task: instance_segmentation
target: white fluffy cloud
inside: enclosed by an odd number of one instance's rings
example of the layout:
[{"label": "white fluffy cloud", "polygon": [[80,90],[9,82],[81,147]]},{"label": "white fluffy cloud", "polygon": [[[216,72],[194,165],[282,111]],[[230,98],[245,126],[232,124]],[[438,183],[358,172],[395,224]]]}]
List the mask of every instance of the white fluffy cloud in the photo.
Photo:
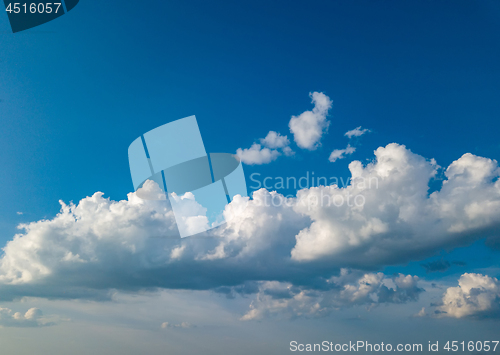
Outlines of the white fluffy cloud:
[{"label": "white fluffy cloud", "polygon": [[318,92],[309,93],[315,108],[311,111],[306,111],[298,116],[293,116],[289,123],[289,127],[296,143],[301,149],[314,150],[319,146],[322,136],[327,130],[330,123],[326,118],[330,109],[332,106],[332,102],[328,96],[323,93]]},{"label": "white fluffy cloud", "polygon": [[344,149],[336,149],[330,154],[329,159],[330,162],[334,162],[340,159],[343,159],[347,157],[347,155],[349,155],[355,152],[356,150],[356,148],[351,146],[349,143],[348,146]]},{"label": "white fluffy cloud", "polygon": [[357,160],[348,165],[352,175],[352,184],[344,189],[326,188],[315,188],[299,191],[297,199],[307,201],[323,201],[329,198],[345,202],[339,207],[320,203],[303,205],[297,210],[310,217],[312,224],[298,233],[296,245],[292,251],[292,258],[303,261],[329,257],[339,258],[347,263],[349,259],[365,264],[397,262],[410,257],[416,258],[440,247],[467,243],[481,236],[494,237],[493,232],[500,222],[500,183],[496,179],[499,175],[496,161],[467,154],[451,164],[445,172],[446,179],[441,189],[428,195],[428,183],[435,175],[438,167],[433,160],[427,160],[398,144],[390,144],[375,151],[376,160],[365,167]]},{"label": "white fluffy cloud", "polygon": [[270,163],[278,158],[282,153],[286,155],[292,155],[293,151],[289,146],[290,142],[287,136],[283,136],[274,131],[270,131],[265,138],[260,139],[261,144],[254,143],[250,148],[246,149],[238,148],[236,153],[243,163],[250,165],[258,165]]},{"label": "white fluffy cloud", "polygon": [[289,145],[290,143],[289,138],[288,140],[287,136],[282,136],[278,133],[274,131],[270,131],[265,138],[264,138],[260,140],[263,145],[269,148],[274,149],[279,148],[283,148]]},{"label": "white fluffy cloud", "polygon": [[458,318],[474,316],[481,317],[498,317],[500,309],[500,280],[486,275],[471,273],[465,273],[460,278],[457,287],[451,287],[447,289],[442,298],[442,305],[437,308],[438,315],[448,317]]},{"label": "white fluffy cloud", "polygon": [[368,129],[362,129],[362,127],[360,126],[356,128],[345,133],[344,135],[350,139],[353,137],[359,137],[367,133],[371,131]]},{"label": "white fluffy cloud", "polygon": [[417,300],[419,293],[424,290],[417,286],[418,277],[400,274],[389,279],[381,273],[368,273],[364,274],[358,271],[353,271],[342,269],[340,275],[326,280],[322,288],[311,288],[296,286],[290,283],[277,282],[273,281],[261,283],[256,299],[250,304],[250,310],[243,316],[241,320],[256,320],[272,316],[288,318],[303,317],[319,317],[327,315],[336,309],[358,305],[366,305],[370,307],[384,303],[404,303]]},{"label": "white fluffy cloud", "polygon": [[251,147],[247,149],[243,149],[239,148],[237,150],[237,154],[242,162],[248,165],[258,165],[270,163],[270,162],[275,160],[281,154],[276,150],[272,150],[266,147],[262,147],[260,144],[254,143]]},{"label": "white fluffy cloud", "polygon": [[363,270],[373,270],[384,266],[422,258],[442,249],[470,243],[479,238],[498,239],[497,231],[500,223],[500,193],[499,170],[496,161],[466,153],[446,169],[442,188],[429,195],[429,182],[439,169],[435,161],[424,158],[397,144],[390,144],[375,151],[375,160],[365,166],[357,160],[348,165],[352,175],[352,183],[344,188],[319,186],[299,191],[296,198],[286,198],[278,193],[262,189],[254,193],[252,201],[237,196],[224,213],[235,215],[228,223],[211,231],[207,238],[180,238],[173,214],[165,201],[141,200],[136,193],[129,194],[127,200],[113,201],[98,193],[75,204],[62,204],[61,212],[53,218],[22,225],[20,233],[4,247],[4,253],[0,260],[0,295],[5,299],[32,296],[52,298],[106,298],[111,289],[130,290],[162,288],[205,289],[241,285],[248,281],[275,281],[308,287],[303,280],[313,282],[318,278],[329,278],[345,267]]},{"label": "white fluffy cloud", "polygon": [[[330,122],[326,119],[328,112],[332,105],[332,101],[323,93],[315,92],[310,94],[314,107],[312,111],[306,111],[298,116],[292,116],[289,125],[290,130],[294,137],[296,144],[301,148],[310,150],[314,150],[319,146],[321,138],[328,128]],[[289,156],[295,154],[290,145],[290,141],[287,136],[283,136],[279,133],[274,131],[270,131],[265,138],[258,139],[260,143],[255,143],[249,148],[238,148],[236,153],[243,163],[250,165],[256,165],[267,164],[275,160],[282,154]]]}]

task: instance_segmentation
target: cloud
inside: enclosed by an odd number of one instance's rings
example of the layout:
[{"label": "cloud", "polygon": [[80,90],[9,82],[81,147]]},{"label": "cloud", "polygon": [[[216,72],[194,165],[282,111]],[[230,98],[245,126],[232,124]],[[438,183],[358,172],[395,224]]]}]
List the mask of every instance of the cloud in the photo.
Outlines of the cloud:
[{"label": "cloud", "polygon": [[[351,146],[350,142],[345,149],[337,149],[333,150],[329,157],[329,162],[334,162],[338,160],[346,158],[348,154],[349,155],[352,154],[356,151],[356,147]],[[346,136],[350,139],[353,137],[359,137],[366,133],[371,131],[368,129],[361,129],[361,126],[358,127],[345,133],[345,137]]]},{"label": "cloud", "polygon": [[[314,107],[312,111],[306,111],[297,117],[293,115],[289,123],[289,127],[296,143],[300,148],[314,150],[319,146],[322,135],[327,131],[330,122],[325,119],[332,104],[328,96],[322,93],[315,92],[310,94]],[[291,156],[295,153],[290,146],[290,141],[287,136],[283,136],[279,133],[274,131],[269,131],[266,137],[258,140],[260,143],[253,143],[250,148],[238,148],[236,153],[243,163],[250,165],[256,165],[267,164],[275,160],[281,155]]]},{"label": "cloud", "polygon": [[54,323],[49,321],[43,317],[41,310],[37,308],[31,308],[24,313],[19,312],[15,312],[8,308],[4,308],[0,307],[0,326],[9,327],[37,327],[53,325]]},{"label": "cloud", "polygon": [[415,317],[426,317],[427,315],[427,313],[425,307],[423,307],[419,312],[413,315]]},{"label": "cloud", "polygon": [[443,272],[449,269],[451,266],[450,262],[445,260],[437,260],[439,261],[435,261],[422,264],[421,265],[426,271],[427,273],[436,272]]},{"label": "cloud", "polygon": [[451,317],[455,318],[472,317],[477,317],[481,318],[490,317],[498,317],[500,314],[500,280],[486,275],[471,273],[465,273],[460,278],[458,282],[458,287],[451,287],[447,289],[442,298],[442,305],[438,306],[436,314],[442,317]]},{"label": "cloud", "polygon": [[[497,179],[498,167],[496,161],[467,154],[451,164],[446,170],[442,188],[428,195],[429,183],[439,168],[434,160],[427,160],[398,144],[390,144],[375,151],[376,160],[365,167],[358,160],[348,164],[352,175],[352,184],[343,189],[322,187],[298,191],[298,200],[320,202],[312,204],[300,204],[296,210],[311,218],[312,223],[297,234],[297,242],[291,254],[293,259],[305,261],[334,257],[348,263],[358,259],[361,264],[371,265],[398,262],[408,258],[419,258],[440,245],[449,247],[466,244],[480,237],[495,238],[494,230],[500,223],[500,183]],[[332,201],[343,202],[338,208]],[[366,257],[361,261],[360,256]]]},{"label": "cloud", "polygon": [[356,150],[356,148],[351,146],[349,143],[348,146],[344,149],[336,149],[330,154],[329,159],[330,162],[334,162],[340,159],[342,159],[346,158],[346,156],[351,154],[355,152]]},{"label": "cloud", "polygon": [[197,327],[187,322],[182,322],[178,324],[173,324],[168,322],[164,322],[161,324],[161,328],[164,329],[170,328],[185,329]]},{"label": "cloud", "polygon": [[327,130],[330,123],[326,118],[328,114],[329,110],[332,106],[332,102],[329,97],[322,93],[318,92],[309,93],[315,108],[311,111],[306,111],[298,116],[292,116],[289,125],[290,131],[294,136],[294,140],[301,149],[314,150],[319,146],[322,136]]},{"label": "cloud", "polygon": [[372,132],[368,129],[362,129],[362,127],[360,126],[356,128],[345,133],[344,135],[350,139],[353,137],[359,137],[365,134],[365,133]]},{"label": "cloud", "polygon": [[225,214],[234,216],[229,222],[200,237],[181,239],[168,201],[143,200],[135,193],[128,194],[128,200],[112,201],[99,192],[74,204],[61,203],[61,212],[53,218],[20,225],[20,232],[4,246],[0,262],[0,297],[5,300],[23,297],[109,299],[113,290],[132,292],[159,288],[204,290],[238,286],[258,281],[275,281],[311,289],[315,284],[339,275],[342,268],[362,270],[368,273],[386,266],[426,258],[442,249],[469,244],[480,238],[497,239],[500,220],[500,193],[499,170],[496,161],[468,154],[463,155],[445,170],[445,178],[441,188],[429,194],[429,182],[440,168],[435,162],[413,153],[402,145],[390,144],[375,150],[375,160],[365,165],[358,161],[348,164],[352,175],[351,183],[345,187],[323,186],[300,190],[295,198],[287,198],[280,194],[262,189],[254,193],[252,200],[238,196],[226,207]]},{"label": "cloud", "polygon": [[248,165],[257,165],[266,164],[277,159],[280,154],[277,150],[272,150],[268,148],[260,146],[262,145],[255,143],[249,148],[245,149],[238,148],[236,155],[240,158],[242,162]]},{"label": "cloud", "polygon": [[258,165],[270,163],[278,158],[282,153],[288,156],[295,154],[289,146],[290,142],[287,136],[281,136],[278,132],[270,131],[265,138],[260,139],[261,144],[254,143],[250,148],[246,149],[238,148],[236,153],[243,163],[250,165]]},{"label": "cloud", "polygon": [[268,148],[276,149],[277,148],[283,148],[289,145],[290,143],[289,138],[288,140],[287,136],[282,136],[278,133],[274,131],[270,131],[265,138],[264,138],[260,140],[262,144]]},{"label": "cloud", "polygon": [[459,261],[454,261],[450,262],[445,260],[436,260],[438,261],[434,261],[422,264],[421,265],[426,271],[427,273],[438,272],[443,272],[447,270],[453,265],[461,266],[465,266],[466,264],[465,262]]},{"label": "cloud", "polygon": [[321,288],[298,287],[289,283],[271,282],[262,283],[259,291],[248,312],[240,319],[245,320],[257,320],[268,317],[276,317],[289,318],[304,317],[308,318],[326,316],[336,309],[360,305],[373,306],[384,303],[404,303],[417,300],[419,295],[423,290],[417,286],[418,277],[400,274],[387,279],[382,273],[365,273],[342,269],[340,276],[331,278],[325,281]]}]

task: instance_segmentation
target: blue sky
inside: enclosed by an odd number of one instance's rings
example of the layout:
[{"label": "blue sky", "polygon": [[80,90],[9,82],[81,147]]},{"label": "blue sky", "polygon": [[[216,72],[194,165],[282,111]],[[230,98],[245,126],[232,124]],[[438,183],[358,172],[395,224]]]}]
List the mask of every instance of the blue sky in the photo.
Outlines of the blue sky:
[{"label": "blue sky", "polygon": [[[82,0],[70,13],[44,25],[12,35],[6,14],[0,17],[0,151],[0,241],[2,245],[13,239],[18,224],[54,218],[60,209],[59,200],[76,203],[100,190],[114,201],[124,200],[133,189],[128,165],[127,148],[136,137],[167,122],[196,114],[207,152],[235,152],[249,147],[272,130],[288,136],[295,156],[281,156],[269,164],[244,166],[247,179],[254,172],[266,176],[301,176],[313,170],[317,176],[348,178],[350,161],[372,162],[375,150],[395,142],[445,168],[466,153],[499,161],[500,67],[500,3],[493,1],[381,1],[312,1],[254,1],[250,2],[156,1],[145,4],[112,1],[98,3]],[[430,284],[437,279],[447,287],[455,286],[461,274],[472,271],[498,278],[498,251],[484,245],[484,238],[460,244],[450,243],[424,254],[396,263],[378,264],[364,271],[417,275]],[[158,328],[161,323],[151,325],[137,313],[125,320],[118,318],[109,323],[88,315],[101,308],[119,313],[121,303],[106,306],[96,301],[95,310],[48,302],[44,292],[29,302],[38,308],[40,303],[56,313],[72,319],[73,335],[89,326],[138,329],[152,336],[148,346],[153,346],[159,338],[147,333],[149,326]],[[317,149],[311,151],[298,148],[289,129],[289,119],[313,108],[309,92],[323,92],[333,102],[327,119],[331,122]],[[212,327],[203,319],[194,320],[206,325],[188,329],[207,339],[223,336],[217,329],[240,321],[223,321],[244,311],[252,297],[229,301],[216,292],[209,295],[191,295],[192,301],[205,305],[209,297],[221,309],[220,324]],[[347,146],[346,132],[360,126],[371,131],[356,140],[356,153],[333,163],[328,161],[331,151]],[[330,317],[279,324],[298,333],[309,327],[327,335],[325,327],[341,327]],[[440,329],[453,320],[408,320],[435,291],[428,291],[421,297],[416,311],[402,311],[406,329],[412,329],[413,321],[432,323],[429,329]],[[250,334],[263,335],[257,325],[230,325],[242,328],[227,342],[229,349]],[[444,272],[429,273],[420,265],[438,260],[465,262],[462,266],[454,264]],[[286,333],[266,340],[271,353],[288,350]],[[398,312],[393,308],[385,314],[378,309],[385,328],[394,330]],[[376,317],[370,315],[369,326],[353,326],[351,332],[372,336]],[[345,319],[366,316],[364,309],[341,310]],[[439,170],[437,178],[430,181],[431,191],[441,189],[444,170]],[[182,298],[163,290],[159,299],[171,299],[184,305]],[[57,338],[62,325],[39,329]],[[162,302],[143,301],[148,314]],[[463,336],[470,323],[462,323],[455,332]],[[176,340],[179,347],[174,353],[185,351],[183,340]],[[217,344],[211,344],[210,350],[217,354]],[[167,331],[180,332],[184,330],[166,327]],[[316,341],[311,334],[302,341]],[[489,320],[477,329],[489,328]],[[8,308],[20,308],[15,301]],[[114,341],[122,338],[118,330]],[[275,328],[268,322],[263,328]]]},{"label": "blue sky", "polygon": [[[115,199],[121,199],[131,190],[126,152],[129,143],[139,134],[167,122],[193,114],[197,116],[208,151],[233,151],[273,129],[286,135],[288,118],[309,109],[308,92],[323,91],[333,100],[332,127],[323,144],[325,156],[341,141],[344,132],[357,126],[368,127],[377,132],[364,140],[358,158],[370,158],[373,150],[384,143],[397,142],[445,166],[465,152],[500,158],[495,127],[499,109],[498,96],[498,3],[485,1],[475,5],[467,2],[441,3],[391,3],[386,6],[366,2],[355,5],[340,2],[296,3],[211,4],[191,2],[158,3],[140,9],[134,4],[101,4],[97,11],[92,3],[82,2],[77,11],[37,28],[15,35],[10,34],[6,15],[2,17],[2,122],[3,179],[2,200],[11,201],[1,213],[3,223],[10,224],[16,211],[30,211],[36,218],[58,209],[57,200],[77,200],[99,189]],[[327,171],[346,168],[317,163],[312,156],[305,156],[299,168]],[[279,161],[269,171],[294,170],[297,164]]]}]

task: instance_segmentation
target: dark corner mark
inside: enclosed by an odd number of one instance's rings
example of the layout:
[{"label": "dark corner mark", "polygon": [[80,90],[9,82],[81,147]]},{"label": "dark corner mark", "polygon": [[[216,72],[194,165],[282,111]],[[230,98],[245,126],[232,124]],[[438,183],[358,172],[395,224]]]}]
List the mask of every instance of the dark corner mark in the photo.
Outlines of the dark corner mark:
[{"label": "dark corner mark", "polygon": [[79,0],[52,0],[57,2],[41,1],[27,1],[17,0],[18,2],[10,0],[4,0],[5,9],[13,32],[14,33],[29,29],[43,24],[53,20],[63,15],[74,8],[78,4]]},{"label": "dark corner mark", "polygon": [[63,0],[66,6],[66,10],[69,12],[71,10],[78,4],[79,0]]}]

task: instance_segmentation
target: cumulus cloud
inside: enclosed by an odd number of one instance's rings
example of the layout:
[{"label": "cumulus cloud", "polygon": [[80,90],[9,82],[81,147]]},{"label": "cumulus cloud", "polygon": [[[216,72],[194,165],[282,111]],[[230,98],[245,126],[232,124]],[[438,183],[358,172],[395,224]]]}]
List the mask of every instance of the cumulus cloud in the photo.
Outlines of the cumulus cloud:
[{"label": "cumulus cloud", "polygon": [[8,308],[4,308],[0,307],[0,326],[9,327],[36,327],[52,325],[54,324],[43,317],[41,310],[37,308],[31,308],[24,313],[19,312],[15,312]]},{"label": "cumulus cloud", "polygon": [[246,149],[238,148],[236,153],[242,162],[248,165],[258,165],[270,163],[278,158],[282,154],[289,155],[293,155],[293,151],[289,146],[290,142],[287,136],[283,136],[276,132],[270,131],[265,138],[260,139],[261,144],[254,143],[250,148]]},{"label": "cumulus cloud", "polygon": [[[330,122],[326,118],[333,102],[324,93],[315,92],[310,94],[314,108],[310,111],[306,111],[298,116],[292,116],[289,125],[290,131],[293,135],[296,143],[300,148],[314,150],[319,146],[322,135],[327,131]],[[275,131],[269,131],[265,138],[260,139],[249,148],[238,148],[236,153],[243,163],[250,165],[256,165],[267,164],[275,160],[281,155],[291,156],[295,153],[290,146],[290,141],[287,136],[283,136],[279,133]]]},{"label": "cumulus cloud", "polygon": [[262,145],[255,143],[249,148],[245,149],[238,148],[236,153],[242,162],[248,165],[257,165],[266,164],[271,162],[277,159],[280,154],[277,150],[272,150],[268,148],[260,146]]},{"label": "cumulus cloud", "polygon": [[327,315],[336,309],[358,305],[365,305],[369,307],[384,303],[404,303],[417,300],[419,295],[424,290],[418,287],[418,277],[400,274],[387,279],[382,273],[363,273],[359,271],[353,271],[342,269],[340,275],[326,280],[319,288],[317,283],[315,288],[296,286],[290,283],[276,282],[263,282],[256,297],[250,306],[250,310],[240,319],[245,320],[256,320],[273,316],[286,318],[307,317],[319,317]]},{"label": "cumulus cloud", "polygon": [[362,129],[362,127],[360,126],[356,128],[345,133],[344,135],[350,139],[353,137],[359,137],[367,133],[371,131],[368,129]]},{"label": "cumulus cloud", "polygon": [[334,162],[340,159],[343,159],[347,157],[347,155],[349,155],[355,152],[356,150],[356,148],[351,146],[349,143],[348,146],[344,149],[336,149],[330,154],[329,159],[330,162]]},{"label": "cumulus cloud", "polygon": [[296,143],[301,149],[314,150],[319,146],[322,136],[327,130],[330,123],[326,118],[330,109],[332,106],[332,102],[328,96],[320,92],[312,92],[310,96],[314,105],[313,111],[306,111],[298,116],[292,116],[292,117],[289,123],[290,132],[294,135],[294,139]]},{"label": "cumulus cloud", "polygon": [[[412,253],[415,259],[441,246],[451,246],[467,243],[481,236],[495,238],[494,231],[500,221],[500,185],[496,161],[467,154],[451,164],[445,172],[446,178],[440,190],[428,194],[428,184],[439,168],[434,160],[428,160],[397,144],[390,144],[375,151],[376,160],[365,167],[358,161],[351,162],[349,166],[352,176],[352,184],[343,189],[315,188],[299,191],[297,199],[308,201],[345,201],[339,208],[333,204],[317,203],[305,207],[302,203],[297,210],[310,217],[312,224],[299,232],[292,254],[293,259],[305,261],[334,256],[343,260],[359,260],[363,264],[391,263],[410,257],[407,252]],[[364,261],[359,259],[361,255],[365,257]]]},{"label": "cumulus cloud", "polygon": [[447,289],[442,298],[442,305],[438,306],[436,314],[442,317],[451,317],[455,318],[472,317],[498,317],[500,314],[500,280],[486,275],[471,273],[465,273],[460,277],[457,287],[451,287]]},{"label": "cumulus cloud", "polygon": [[0,263],[0,295],[4,300],[29,296],[52,298],[82,298],[107,299],[113,289],[129,291],[152,290],[159,288],[184,289],[221,289],[256,281],[275,281],[308,288],[318,279],[328,279],[339,274],[342,268],[353,268],[369,272],[385,266],[427,257],[442,249],[471,243],[479,238],[497,239],[500,216],[500,193],[499,170],[496,161],[468,154],[462,156],[445,170],[445,179],[441,188],[429,195],[429,182],[440,168],[435,162],[413,153],[402,145],[390,144],[375,150],[375,160],[365,165],[358,161],[349,163],[352,179],[347,187],[323,186],[300,190],[295,198],[287,198],[278,193],[262,189],[254,193],[252,201],[237,195],[224,212],[231,221],[211,231],[204,237],[180,239],[174,216],[166,201],[143,200],[134,192],[124,201],[112,201],[99,192],[74,204],[61,204],[61,212],[53,218],[21,225],[19,234],[6,244]]},{"label": "cumulus cloud", "polygon": [[274,149],[279,148],[283,148],[289,145],[290,143],[289,138],[288,140],[287,136],[282,136],[278,133],[274,131],[270,131],[265,138],[264,138],[260,140],[263,145],[269,148]]}]

